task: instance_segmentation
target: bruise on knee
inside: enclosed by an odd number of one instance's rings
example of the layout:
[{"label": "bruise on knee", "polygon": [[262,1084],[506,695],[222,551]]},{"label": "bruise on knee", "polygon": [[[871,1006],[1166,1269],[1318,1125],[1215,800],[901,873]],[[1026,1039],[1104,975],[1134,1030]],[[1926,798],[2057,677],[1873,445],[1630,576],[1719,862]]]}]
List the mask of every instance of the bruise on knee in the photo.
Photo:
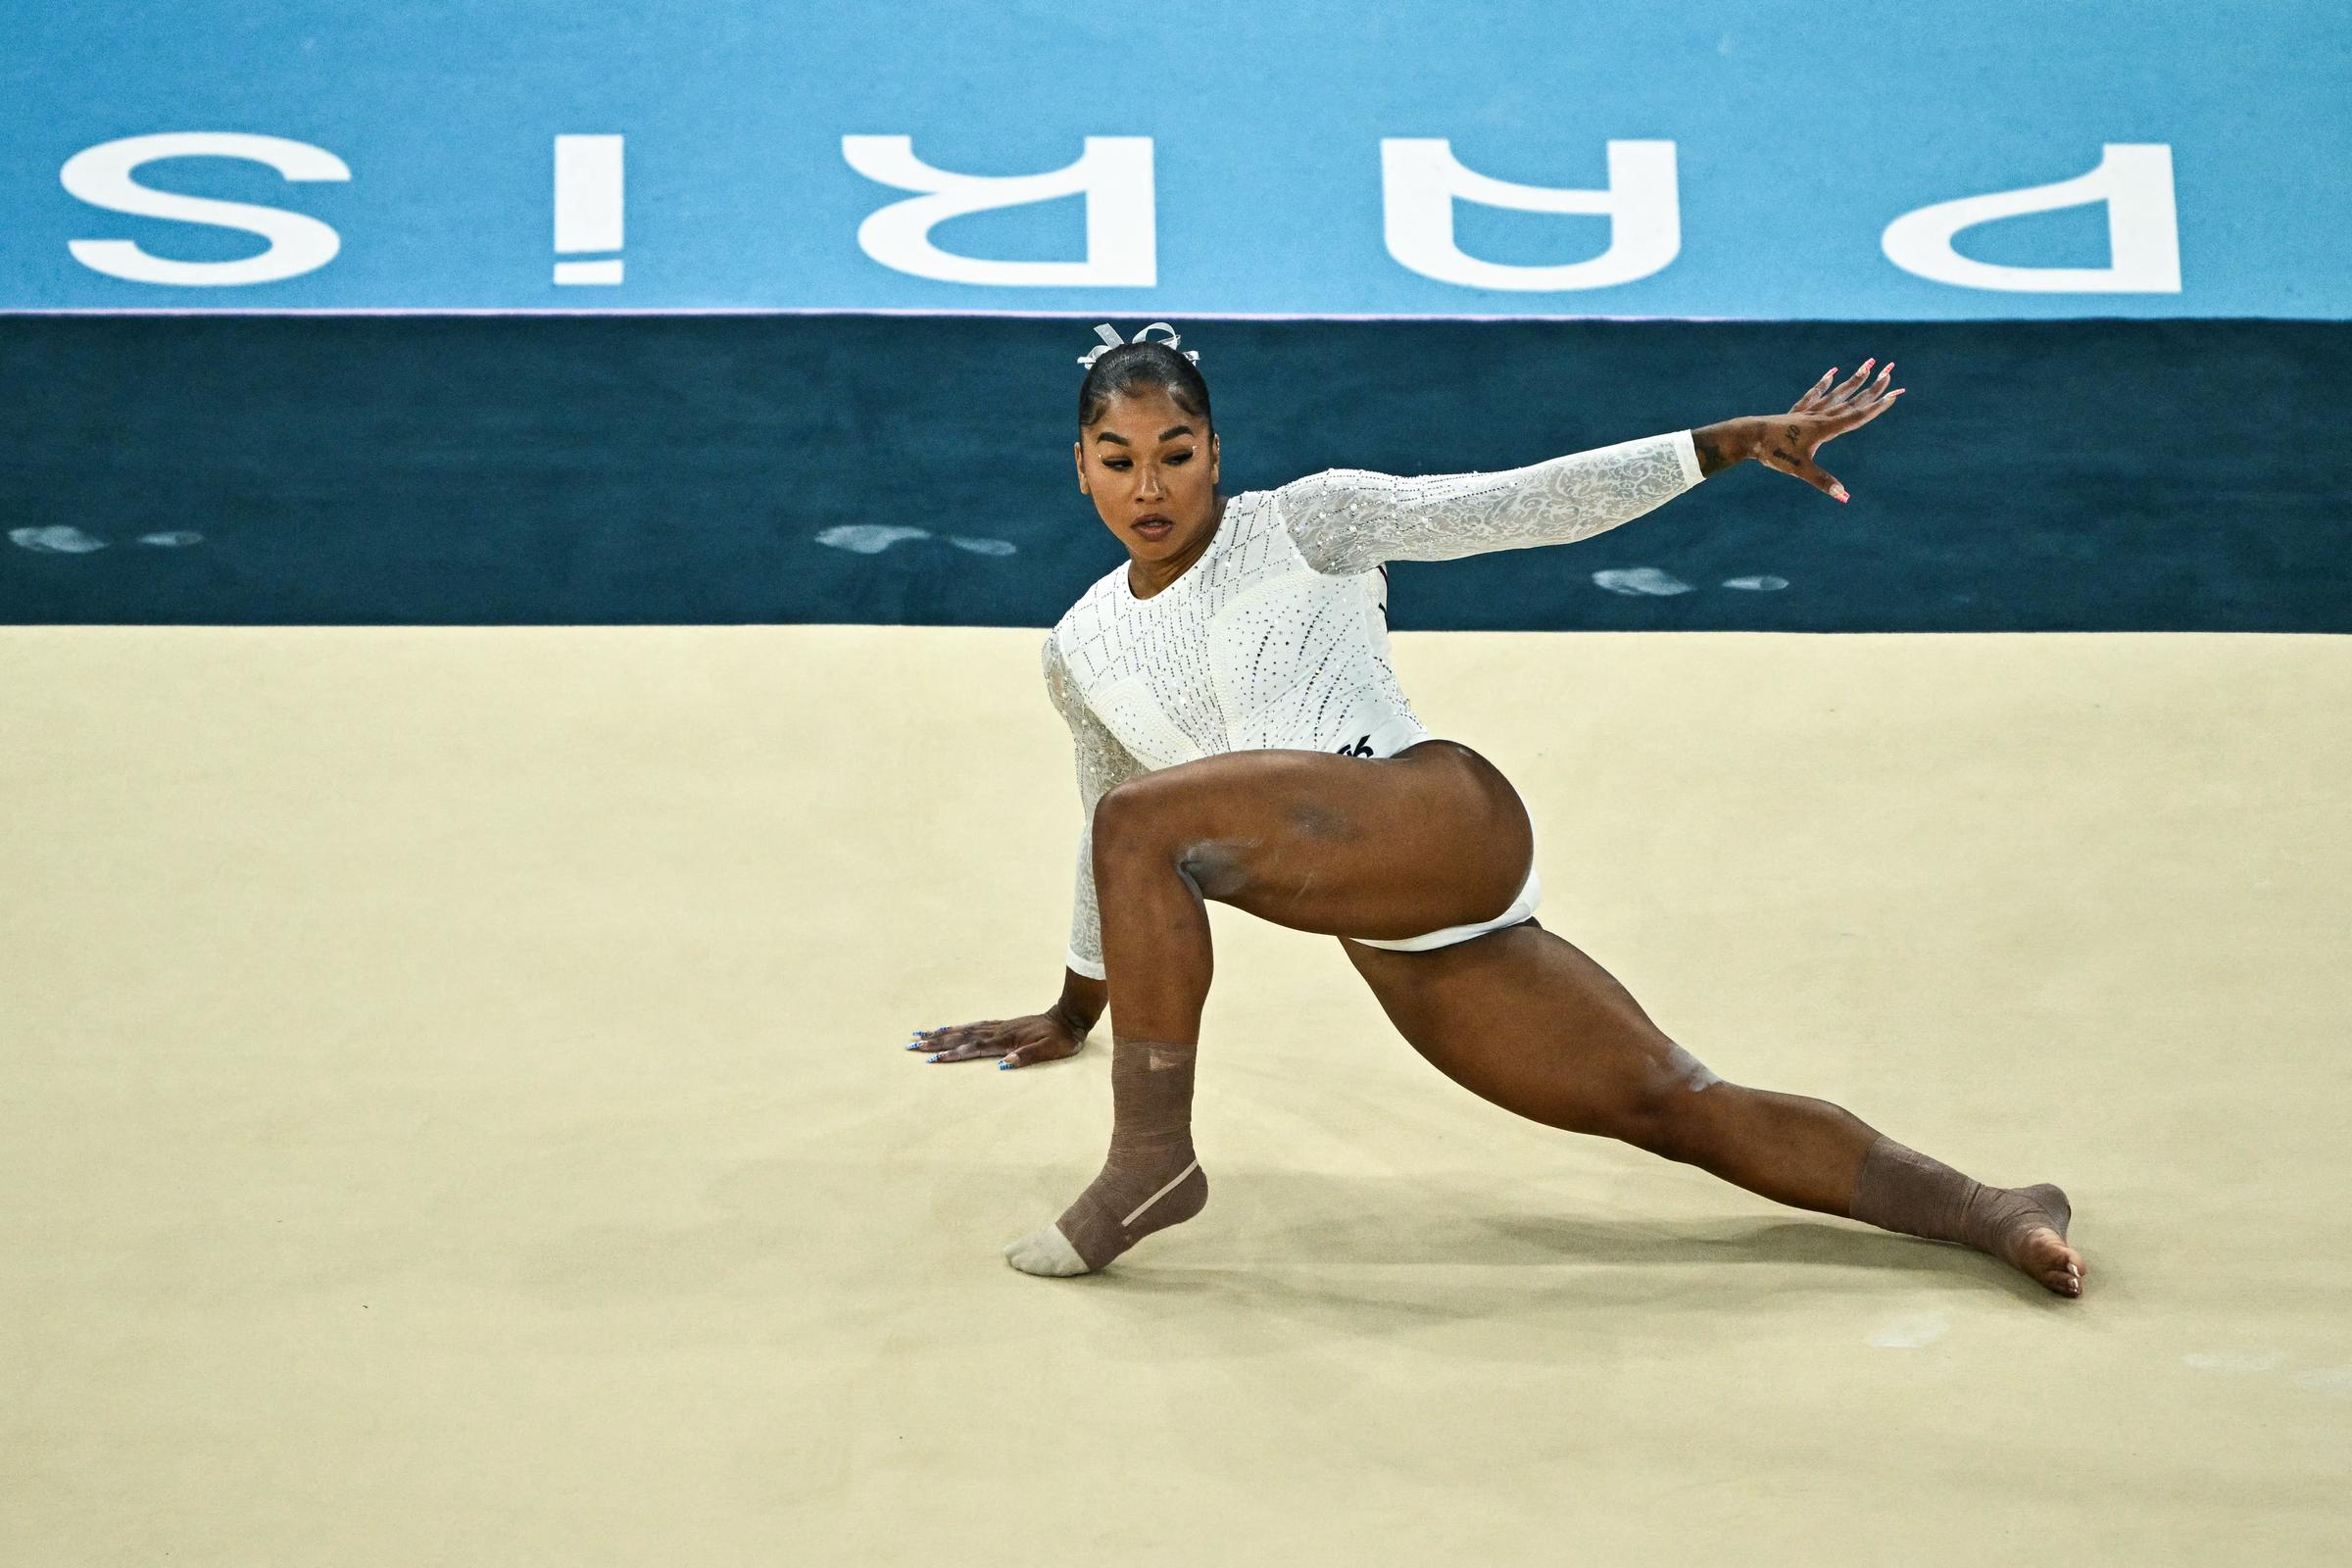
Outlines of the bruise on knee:
[{"label": "bruise on knee", "polygon": [[1177,868],[1204,899],[1227,900],[1248,887],[1250,881],[1247,864],[1247,852],[1257,849],[1259,841],[1228,841],[1202,840],[1185,846],[1176,858]]}]

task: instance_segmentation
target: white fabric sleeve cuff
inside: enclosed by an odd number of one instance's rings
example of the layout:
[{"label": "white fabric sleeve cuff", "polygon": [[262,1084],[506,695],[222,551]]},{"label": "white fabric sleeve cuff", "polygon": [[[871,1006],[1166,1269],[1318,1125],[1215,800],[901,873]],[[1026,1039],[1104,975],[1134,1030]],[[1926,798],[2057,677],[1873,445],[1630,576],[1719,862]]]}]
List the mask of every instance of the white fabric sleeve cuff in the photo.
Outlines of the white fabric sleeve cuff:
[{"label": "white fabric sleeve cuff", "polygon": [[1072,949],[1065,953],[1066,967],[1079,974],[1097,980],[1106,980],[1106,969],[1101,961],[1082,957]]},{"label": "white fabric sleeve cuff", "polygon": [[1694,486],[1704,478],[1695,450],[1693,431],[1687,429],[1678,433],[1675,439],[1675,450],[1681,462],[1687,484]]}]

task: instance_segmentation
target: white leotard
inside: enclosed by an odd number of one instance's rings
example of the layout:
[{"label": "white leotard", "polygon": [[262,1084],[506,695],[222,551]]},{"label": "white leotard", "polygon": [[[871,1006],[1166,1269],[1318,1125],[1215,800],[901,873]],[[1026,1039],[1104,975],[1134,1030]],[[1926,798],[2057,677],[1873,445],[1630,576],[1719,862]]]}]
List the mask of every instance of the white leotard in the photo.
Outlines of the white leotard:
[{"label": "white leotard", "polygon": [[1231,751],[1286,747],[1384,758],[1429,736],[1397,683],[1388,653],[1386,560],[1435,561],[1587,538],[1641,516],[1701,480],[1692,435],[1687,430],[1568,455],[1517,469],[1411,478],[1353,469],[1325,469],[1271,490],[1233,495],[1208,548],[1180,577],[1150,600],[1134,597],[1125,561],[1092,585],[1052,629],[1041,652],[1048,691],[1072,732],[1083,816],[1067,965],[1092,978],[1104,978],[1091,854],[1095,803],[1112,786],[1139,773]]}]

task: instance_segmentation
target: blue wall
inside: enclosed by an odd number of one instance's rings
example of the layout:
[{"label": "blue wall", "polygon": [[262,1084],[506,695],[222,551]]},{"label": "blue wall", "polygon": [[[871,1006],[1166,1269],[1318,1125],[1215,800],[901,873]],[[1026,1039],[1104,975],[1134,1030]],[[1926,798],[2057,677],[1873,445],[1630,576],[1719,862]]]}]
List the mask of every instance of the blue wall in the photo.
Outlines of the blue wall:
[{"label": "blue wall", "polygon": [[[750,0],[282,0],[77,7],[53,26],[19,28],[0,71],[0,309],[604,309],[1020,310],[1157,317],[1216,314],[1609,316],[1856,320],[2139,317],[2352,318],[2352,210],[2337,186],[2352,153],[2352,19],[2329,0],[2217,6],[2198,0],[1987,0],[1962,7],[1884,5],[1809,14],[1773,0],[1268,5],[1223,0],[1155,8],[1043,0],[817,7]],[[1149,139],[1154,234],[1152,282],[1078,286],[943,281],[878,261],[858,239],[868,215],[911,196],[852,167],[845,136],[908,136],[915,157],[961,175],[1040,174],[1071,164],[1089,136]],[[1466,169],[1513,183],[1591,190],[1607,184],[1610,141],[1672,144],[1679,245],[1664,266],[1626,282],[1536,292],[1444,281],[1401,265],[1385,243],[1381,144],[1443,138]],[[2165,148],[2180,286],[2156,293],[1979,287],[1918,276],[1885,254],[1887,225],[1922,207],[2083,176],[2111,146]],[[132,241],[165,260],[222,263],[262,249],[244,231],[115,211],[69,194],[61,173],[76,155],[120,139],[186,132],[276,137],[317,149],[343,176],[290,180],[262,164],[213,156],[151,163],[137,177],[162,190],[285,209],[328,225],[340,248],[318,268],[276,281],[220,286],[130,281],[74,260],[73,241]],[[555,283],[554,141],[564,135],[621,136],[625,156],[617,286]],[[1964,258],[2002,266],[2097,270],[2111,262],[2109,212],[2095,204],[1996,220],[1953,240]],[[1606,218],[1462,204],[1454,216],[1461,250],[1498,265],[1558,265],[1595,258],[1610,242]],[[1088,255],[1079,198],[949,217],[932,237],[944,249],[985,260],[1065,263]]]}]

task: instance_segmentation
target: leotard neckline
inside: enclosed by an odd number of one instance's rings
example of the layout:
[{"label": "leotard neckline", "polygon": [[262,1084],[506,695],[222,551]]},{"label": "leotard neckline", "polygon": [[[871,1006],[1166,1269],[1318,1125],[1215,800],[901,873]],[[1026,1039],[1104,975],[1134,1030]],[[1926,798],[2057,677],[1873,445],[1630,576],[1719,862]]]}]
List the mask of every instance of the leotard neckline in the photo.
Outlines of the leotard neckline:
[{"label": "leotard neckline", "polygon": [[1225,497],[1224,509],[1207,547],[1196,561],[1157,593],[1147,598],[1134,593],[1130,573],[1134,560],[1117,569],[1120,589],[1125,601],[1134,606],[1148,605],[1164,598],[1198,573],[1200,567],[1220,551],[1230,533],[1235,508],[1243,498],[1239,495]]}]

